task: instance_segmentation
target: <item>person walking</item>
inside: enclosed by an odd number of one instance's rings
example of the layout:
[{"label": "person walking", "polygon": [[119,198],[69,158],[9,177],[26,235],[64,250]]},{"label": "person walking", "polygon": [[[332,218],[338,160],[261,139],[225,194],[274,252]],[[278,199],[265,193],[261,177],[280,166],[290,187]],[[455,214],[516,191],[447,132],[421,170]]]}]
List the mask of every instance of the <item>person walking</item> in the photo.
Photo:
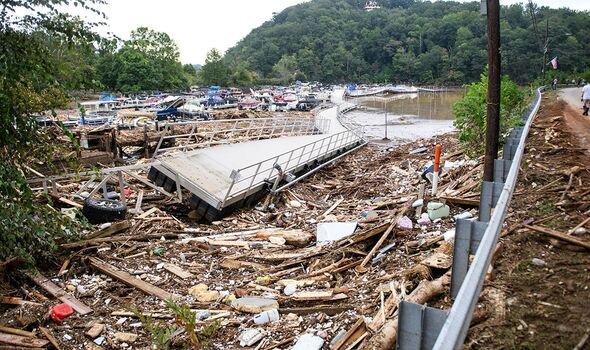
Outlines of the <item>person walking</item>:
[{"label": "person walking", "polygon": [[558,84],[558,80],[559,79],[555,78],[552,83],[552,89],[555,90],[556,90]]},{"label": "person walking", "polygon": [[587,116],[589,115],[588,113],[590,109],[590,81],[586,83],[582,90],[583,114],[583,115]]}]

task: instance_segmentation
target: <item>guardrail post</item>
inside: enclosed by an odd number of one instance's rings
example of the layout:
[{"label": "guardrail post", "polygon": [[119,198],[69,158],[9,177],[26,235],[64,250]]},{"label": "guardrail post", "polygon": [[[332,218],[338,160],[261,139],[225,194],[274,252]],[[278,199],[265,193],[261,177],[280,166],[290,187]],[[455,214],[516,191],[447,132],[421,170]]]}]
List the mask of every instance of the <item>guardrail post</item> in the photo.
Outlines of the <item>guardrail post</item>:
[{"label": "guardrail post", "polygon": [[481,185],[480,201],[479,210],[479,220],[483,222],[489,222],[491,215],[492,202],[493,188],[493,182],[483,181]]},{"label": "guardrail post", "polygon": [[484,233],[487,228],[488,222],[475,221],[466,219],[459,219],[456,223],[454,243],[454,248],[451,281],[451,297],[456,297],[459,290],[467,273],[469,265],[469,256],[476,253]]},{"label": "guardrail post", "polygon": [[413,350],[432,349],[445,322],[448,314],[448,311],[433,308],[404,301],[402,301],[400,305],[398,325],[398,338],[396,344],[398,350]]}]

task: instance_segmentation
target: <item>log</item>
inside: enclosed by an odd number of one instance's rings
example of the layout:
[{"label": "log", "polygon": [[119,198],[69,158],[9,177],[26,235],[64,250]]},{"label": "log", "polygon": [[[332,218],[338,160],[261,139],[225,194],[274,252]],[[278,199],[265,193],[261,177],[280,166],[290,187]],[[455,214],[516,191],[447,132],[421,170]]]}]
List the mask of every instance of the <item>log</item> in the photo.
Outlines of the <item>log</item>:
[{"label": "log", "polygon": [[524,225],[526,228],[542,233],[551,237],[559,239],[585,248],[590,250],[590,242],[584,241],[579,239],[557,231],[538,226]]},{"label": "log", "polygon": [[[431,281],[423,280],[406,299],[406,301],[419,304],[423,304],[446,290],[450,283],[450,272],[447,272],[446,274],[435,280]],[[379,333],[375,335],[366,342],[366,344],[361,344],[360,348],[365,349],[373,349],[377,350],[394,348],[397,337],[398,323],[398,314],[396,313],[391,319],[387,320]]]}]

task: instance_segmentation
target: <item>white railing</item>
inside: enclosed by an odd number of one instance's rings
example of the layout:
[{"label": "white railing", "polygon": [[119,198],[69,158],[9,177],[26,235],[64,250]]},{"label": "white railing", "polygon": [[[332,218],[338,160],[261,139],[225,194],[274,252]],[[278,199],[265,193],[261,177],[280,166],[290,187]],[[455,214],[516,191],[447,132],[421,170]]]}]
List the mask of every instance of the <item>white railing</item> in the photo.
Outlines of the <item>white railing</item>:
[{"label": "white railing", "polygon": [[167,124],[154,153],[154,158],[171,151],[180,151],[184,152],[200,148],[209,147],[214,145],[279,137],[284,136],[296,136],[320,134],[329,130],[331,120],[312,118],[254,118],[250,119],[240,119],[205,121],[201,121]]}]

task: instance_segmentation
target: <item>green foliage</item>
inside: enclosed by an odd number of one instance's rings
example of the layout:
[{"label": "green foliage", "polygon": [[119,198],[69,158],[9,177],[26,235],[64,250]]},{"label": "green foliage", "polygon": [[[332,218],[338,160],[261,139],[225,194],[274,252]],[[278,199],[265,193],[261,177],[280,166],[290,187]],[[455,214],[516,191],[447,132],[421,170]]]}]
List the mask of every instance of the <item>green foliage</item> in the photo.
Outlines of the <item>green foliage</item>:
[{"label": "green foliage", "polygon": [[[465,96],[460,100],[454,103],[452,107],[453,113],[456,118],[455,125],[459,132],[459,140],[463,145],[465,150],[472,155],[481,155],[485,152],[486,138],[487,88],[488,89],[487,69],[481,75],[479,82],[466,85],[467,91]],[[520,118],[526,107],[526,102],[525,93],[513,82],[507,76],[503,76],[501,83],[500,126],[500,131],[501,143],[503,140],[503,136],[509,129],[523,122]]]},{"label": "green foliage", "polygon": [[170,325],[155,321],[151,315],[145,316],[142,312],[135,308],[131,308],[131,310],[134,314],[140,321],[146,331],[150,333],[151,337],[152,348],[157,349],[161,349],[165,350],[169,349],[172,341],[172,338],[178,329],[175,325]]},{"label": "green foliage", "polygon": [[173,337],[177,334],[185,334],[189,338],[184,344],[186,348],[200,349],[206,346],[208,340],[216,334],[220,327],[220,322],[217,320],[202,327],[198,327],[195,313],[193,313],[188,305],[180,305],[171,299],[166,301],[166,307],[172,311],[174,315],[174,324],[171,325],[166,323],[154,321],[150,315],[146,316],[136,308],[129,308],[142,323],[144,328],[151,334],[152,348],[157,349],[169,349],[173,341]]},{"label": "green foliage", "polygon": [[[84,89],[94,86],[93,75],[93,53],[92,44],[98,37],[91,31],[95,25],[59,12],[58,6],[71,4],[70,0],[0,0],[0,184],[0,260],[18,257],[30,263],[44,264],[52,261],[57,247],[56,240],[75,239],[79,227],[69,219],[45,204],[50,198],[34,198],[24,174],[26,164],[51,164],[56,148],[56,137],[49,131],[40,129],[30,115],[62,107],[67,103],[66,89]],[[93,5],[104,2],[100,0],[76,0],[78,5],[91,11]]]},{"label": "green foliage", "polygon": [[141,27],[131,32],[131,39],[123,43],[121,48],[117,49],[118,44],[117,40],[102,40],[96,65],[99,72],[101,81],[109,90],[131,93],[160,90],[169,91],[186,89],[194,77],[189,74],[179,61],[179,55],[178,48],[168,34],[151,30],[145,27]]},{"label": "green foliage", "polygon": [[205,63],[199,72],[202,80],[205,85],[212,86],[227,86],[228,84],[229,70],[222,58],[220,52],[216,49],[211,49],[207,54]]},{"label": "green foliage", "polygon": [[[487,43],[485,17],[481,16],[479,2],[395,0],[380,0],[381,9],[367,12],[362,9],[366,1],[352,0],[313,0],[286,9],[253,31],[227,52],[224,59],[231,68],[241,64],[245,69],[255,72],[264,80],[273,79],[288,81],[287,76],[298,73],[308,79],[336,83],[353,81],[455,84],[459,85],[476,81],[486,62]],[[543,48],[535,34],[530,16],[521,4],[502,7],[501,16],[503,72],[519,83],[528,83],[541,75]],[[560,56],[560,71],[572,73],[576,71],[580,72],[590,65],[590,49],[589,32],[590,13],[570,10],[542,7],[537,10],[538,23],[550,18],[548,57]],[[295,68],[290,63],[287,69],[277,70],[277,64],[282,67],[286,57],[295,57]]]}]

